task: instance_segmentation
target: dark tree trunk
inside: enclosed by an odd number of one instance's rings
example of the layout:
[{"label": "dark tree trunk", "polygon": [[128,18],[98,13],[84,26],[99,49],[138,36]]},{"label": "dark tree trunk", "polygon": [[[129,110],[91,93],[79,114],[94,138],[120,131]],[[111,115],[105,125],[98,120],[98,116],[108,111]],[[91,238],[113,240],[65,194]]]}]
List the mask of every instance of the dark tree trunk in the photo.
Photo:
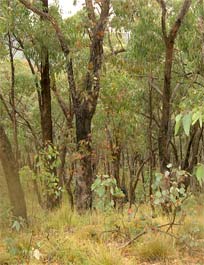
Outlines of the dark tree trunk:
[{"label": "dark tree trunk", "polygon": [[[152,211],[153,212],[154,212],[153,195],[153,187],[152,189],[153,181],[153,158],[154,154],[153,149],[152,129],[153,114],[153,110],[152,93],[152,87],[151,83],[153,82],[149,82],[149,117],[150,115],[148,130],[148,134],[149,142],[148,140],[149,148],[149,159],[150,157],[149,164],[149,192],[150,204]],[[152,76],[150,76],[150,80],[152,81]]]},{"label": "dark tree trunk", "polygon": [[76,203],[76,207],[79,212],[83,212],[86,210],[91,208],[92,204],[92,194],[91,190],[92,180],[92,161],[91,156],[92,158],[91,139],[91,117],[88,115],[84,115],[86,114],[82,111],[78,111],[76,115],[76,127],[77,145],[77,149],[80,155],[81,155],[80,160],[80,164],[79,173],[76,179],[76,189],[75,193]]},{"label": "dark tree trunk", "polygon": [[163,89],[162,108],[162,115],[159,134],[159,152],[160,164],[161,172],[164,172],[167,168],[166,166],[169,164],[170,160],[169,144],[170,136],[169,128],[170,122],[171,100],[171,77],[173,58],[173,51],[174,43],[170,42],[169,42],[166,47],[165,69],[164,70],[164,85]]},{"label": "dark tree trunk", "polygon": [[[41,65],[40,70],[41,78],[40,82],[41,88],[39,98],[39,103],[41,119],[42,137],[43,143],[44,145],[53,143],[53,137],[52,132],[53,132],[52,127],[52,123],[51,102],[51,97],[50,76],[50,70],[49,59],[49,55],[47,47],[42,47],[41,52]],[[48,13],[48,0],[41,0],[43,5],[43,12]]]},{"label": "dark tree trunk", "polygon": [[170,160],[169,142],[171,137],[170,132],[170,122],[171,118],[170,114],[171,110],[171,88],[172,70],[174,50],[174,46],[177,35],[181,25],[189,9],[191,4],[191,0],[184,0],[183,4],[177,17],[173,25],[168,33],[167,33],[166,18],[167,13],[166,2],[165,0],[156,0],[160,5],[162,9],[162,15],[161,20],[162,30],[165,47],[165,56],[164,77],[164,81],[162,99],[162,114],[160,126],[159,137],[158,142],[159,146],[159,150],[160,168],[163,173],[167,170],[167,165],[169,164]]},{"label": "dark tree trunk", "polygon": [[122,186],[120,179],[120,164],[121,150],[119,146],[116,146],[113,151],[113,159],[112,163],[113,167],[113,175],[117,182],[117,185],[120,189]]},{"label": "dark tree trunk", "polygon": [[50,78],[49,67],[49,59],[48,52],[46,49],[42,49],[43,57],[41,65],[41,78],[40,85],[41,83],[40,100],[39,104],[40,106],[41,124],[42,132],[42,136],[43,144],[49,144],[53,143],[52,126],[51,102]]},{"label": "dark tree trunk", "polygon": [[[39,95],[39,104],[41,121],[42,137],[43,147],[45,148],[49,145],[53,145],[53,132],[51,107],[51,93],[50,76],[50,72],[49,53],[47,47],[42,47],[41,52],[41,65],[40,69],[41,74],[41,78],[40,82],[41,88]],[[46,208],[48,209],[52,209],[58,206],[59,206],[60,200],[60,196],[56,196],[54,188],[53,187],[53,192],[50,192],[48,187],[48,191],[46,197]],[[43,11],[44,13],[48,13],[48,0],[41,0],[43,5]],[[57,174],[56,169],[52,167],[52,161],[49,161],[50,166],[49,170],[52,175],[57,176]],[[53,180],[47,180],[47,181],[46,185],[49,186],[49,182],[53,182]],[[56,188],[57,190],[59,182],[56,187]]]},{"label": "dark tree trunk", "polygon": [[16,162],[17,167],[18,166],[19,160],[19,156],[18,137],[18,131],[17,124],[16,111],[15,92],[15,68],[14,64],[13,47],[12,49],[13,43],[10,32],[8,32],[9,51],[10,60],[11,72],[11,86],[10,101],[12,109],[12,115],[11,113],[13,129],[13,134],[14,146],[13,150]]},{"label": "dark tree trunk", "polygon": [[27,216],[26,205],[25,201],[24,194],[20,181],[19,173],[18,171],[18,167],[15,161],[16,161],[12,150],[11,145],[2,125],[0,123],[0,159],[6,179],[7,184],[8,188],[9,196],[12,208],[13,214],[16,217],[21,217],[27,220]]},{"label": "dark tree trunk", "polygon": [[81,172],[76,181],[76,194],[78,195],[76,198],[77,210],[80,212],[90,208],[92,203],[91,194],[92,171],[91,160],[91,142],[90,138],[91,130],[91,123],[97,104],[100,88],[100,71],[102,66],[103,48],[103,42],[110,9],[110,0],[101,1],[100,7],[101,11],[98,17],[95,13],[93,1],[87,0],[85,1],[88,18],[90,22],[88,28],[90,40],[90,52],[89,59],[87,63],[87,71],[83,90],[80,91],[80,84],[77,88],[73,67],[73,62],[70,53],[70,49],[68,45],[67,39],[63,33],[57,21],[53,17],[48,14],[46,14],[25,0],[18,0],[26,7],[46,20],[50,22],[56,34],[62,50],[64,54],[66,61],[67,78],[74,108],[74,111],[76,119],[76,128],[77,148],[81,155],[82,156],[80,162]]}]

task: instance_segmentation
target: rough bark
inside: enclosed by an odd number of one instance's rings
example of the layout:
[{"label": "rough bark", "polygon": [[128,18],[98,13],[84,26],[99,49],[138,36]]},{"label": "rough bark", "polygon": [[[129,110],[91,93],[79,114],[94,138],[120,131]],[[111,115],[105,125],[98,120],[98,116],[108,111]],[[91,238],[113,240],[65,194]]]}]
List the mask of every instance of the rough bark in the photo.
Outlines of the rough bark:
[{"label": "rough bark", "polygon": [[[120,167],[121,153],[121,149],[119,141],[117,136],[116,134],[114,138],[111,134],[111,132],[107,124],[106,126],[106,129],[107,139],[109,143],[109,145],[112,157],[112,174],[115,179],[116,179],[117,185],[117,186],[121,188],[122,186],[120,179]],[[112,139],[115,138],[114,140]]]},{"label": "rough bark", "polygon": [[2,125],[0,123],[0,159],[6,179],[7,184],[8,188],[9,196],[12,208],[13,214],[16,217],[21,217],[27,220],[26,201],[25,203],[24,193],[21,185],[20,180],[18,169],[14,155],[11,146],[10,142],[6,134]]},{"label": "rough bark", "polygon": [[91,190],[92,178],[92,161],[91,134],[91,119],[89,116],[85,116],[83,111],[82,113],[78,112],[76,116],[76,121],[77,151],[79,152],[80,156],[80,166],[78,174],[76,178],[76,188],[75,193],[76,203],[76,207],[78,211],[82,212],[87,209],[90,209],[92,205],[92,194]]},{"label": "rough bark", "polygon": [[17,166],[18,166],[19,153],[18,142],[18,133],[17,122],[16,111],[15,92],[15,68],[14,63],[13,48],[12,50],[13,43],[10,32],[8,32],[8,36],[9,52],[10,61],[11,73],[11,87],[10,98],[10,102],[12,109],[11,115],[12,119],[13,130],[14,150],[14,154]]},{"label": "rough bark", "polygon": [[91,155],[91,142],[90,138],[91,130],[91,122],[96,108],[100,87],[100,71],[102,66],[103,48],[103,41],[108,18],[109,16],[110,0],[102,1],[100,6],[101,10],[99,16],[95,16],[94,6],[92,1],[88,0],[85,1],[89,20],[91,25],[88,29],[90,38],[90,53],[85,80],[83,87],[83,91],[80,91],[76,84],[73,68],[73,62],[70,54],[70,50],[66,39],[62,32],[60,27],[55,19],[47,13],[46,13],[35,7],[30,3],[25,0],[19,0],[25,7],[37,14],[42,18],[50,22],[56,34],[62,50],[66,59],[67,78],[74,108],[76,127],[77,148],[83,158],[80,161],[81,174],[77,177],[76,186],[76,201],[77,209],[80,213],[91,207],[91,190],[92,178]]},{"label": "rough bark", "polygon": [[[41,77],[40,81],[40,85],[39,104],[41,121],[42,137],[43,147],[45,147],[50,144],[52,145],[53,143],[53,134],[52,115],[51,111],[52,107],[51,98],[51,93],[50,70],[49,55],[48,48],[43,46],[41,48],[41,60],[40,73]],[[48,192],[46,196],[46,206],[48,209],[52,209],[58,206],[60,202],[60,196],[56,196],[54,189],[53,192]],[[43,7],[43,11],[46,15],[48,12],[48,0],[41,0]],[[56,169],[52,167],[52,161],[50,161],[50,173],[56,176],[57,174]],[[53,182],[51,181],[53,180],[49,180],[44,184],[49,185],[49,181]],[[45,18],[41,17],[42,21]]]},{"label": "rough bark", "polygon": [[148,130],[148,134],[149,156],[150,157],[149,164],[149,193],[150,203],[152,211],[154,211],[153,197],[153,187],[152,189],[153,181],[153,155],[154,157],[153,150],[153,143],[152,134],[153,128],[152,124],[153,120],[153,110],[152,93],[152,87],[151,83],[152,75],[151,75],[149,80],[149,117],[150,115]]},{"label": "rough bark", "polygon": [[170,160],[170,153],[169,148],[170,134],[169,129],[170,127],[171,99],[172,90],[171,92],[172,69],[174,50],[175,41],[180,27],[189,9],[191,4],[191,0],[185,0],[175,21],[168,34],[167,32],[166,23],[166,13],[167,15],[166,2],[163,0],[156,0],[160,5],[162,10],[162,14],[161,21],[163,37],[165,45],[165,56],[164,75],[164,79],[162,99],[162,114],[160,126],[159,137],[158,141],[159,147],[159,153],[161,173],[168,169],[165,167],[169,164]]}]

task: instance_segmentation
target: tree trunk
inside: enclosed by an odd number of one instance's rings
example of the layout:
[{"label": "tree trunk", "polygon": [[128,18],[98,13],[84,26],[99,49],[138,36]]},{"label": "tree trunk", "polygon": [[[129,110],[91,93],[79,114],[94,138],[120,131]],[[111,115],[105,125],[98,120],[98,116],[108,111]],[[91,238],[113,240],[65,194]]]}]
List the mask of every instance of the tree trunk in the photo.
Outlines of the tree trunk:
[{"label": "tree trunk", "polygon": [[14,149],[13,147],[14,152],[14,156],[16,161],[16,165],[19,166],[18,164],[19,162],[19,157],[18,138],[18,131],[17,124],[16,111],[15,92],[15,71],[14,60],[13,51],[12,47],[13,43],[12,41],[10,32],[8,32],[9,51],[10,60],[11,72],[11,87],[10,100],[12,108],[12,113],[11,115],[12,119],[13,131]]},{"label": "tree trunk", "polygon": [[48,52],[46,49],[42,49],[43,57],[41,65],[41,78],[40,85],[41,83],[40,103],[39,101],[40,107],[41,123],[43,144],[52,143],[53,141],[52,128],[52,124],[51,103],[51,95],[50,84],[49,63],[49,59]]},{"label": "tree trunk", "polygon": [[166,57],[165,61],[164,78],[163,94],[162,103],[163,107],[162,108],[162,115],[159,134],[159,150],[160,166],[161,172],[164,172],[167,168],[168,163],[169,165],[170,159],[169,145],[170,135],[169,129],[170,121],[171,101],[171,77],[173,58],[173,51],[174,43],[169,42],[167,46],[166,47]]},{"label": "tree trunk", "polygon": [[76,188],[75,192],[76,208],[78,212],[82,213],[86,210],[91,208],[92,204],[92,194],[91,190],[92,180],[92,161],[91,157],[92,157],[91,151],[92,153],[91,144],[91,118],[89,115],[85,115],[84,111],[79,111],[76,115],[76,126],[77,146],[77,150],[81,156],[80,161],[80,166],[79,173],[76,179]]},{"label": "tree trunk", "polygon": [[[153,213],[154,211],[153,196],[153,187],[152,189],[153,181],[153,147],[152,130],[153,113],[152,90],[152,86],[150,81],[149,83],[149,117],[150,115],[148,130],[148,134],[149,142],[148,140],[149,150],[149,159],[150,157],[149,166],[149,191],[150,205]],[[150,79],[152,81],[152,76],[152,75],[151,74]]]},{"label": "tree trunk", "polygon": [[16,161],[12,150],[11,145],[2,125],[0,123],[0,158],[8,187],[9,196],[12,208],[13,214],[16,217],[21,217],[27,220],[27,214],[26,205],[25,201],[24,194],[20,181],[20,179],[17,165],[15,161]]},{"label": "tree trunk", "polygon": [[113,155],[113,159],[112,163],[113,167],[113,175],[117,182],[117,186],[120,188],[122,187],[120,179],[120,162],[121,150],[119,146],[116,146],[112,152],[113,152],[112,157]]},{"label": "tree trunk", "polygon": [[[49,144],[53,145],[53,128],[52,124],[51,101],[51,93],[50,76],[50,72],[49,55],[47,47],[42,47],[41,52],[41,81],[40,79],[41,90],[39,94],[39,104],[41,121],[42,137],[43,147],[47,147]],[[54,189],[53,192],[48,191],[46,197],[46,205],[47,209],[52,209],[58,206],[59,206],[60,200],[60,196],[56,196],[55,191]],[[43,11],[44,13],[48,13],[48,0],[41,0],[43,5]],[[49,161],[50,167],[49,172],[50,170],[51,175],[57,176],[57,174],[56,169],[52,167],[52,161]],[[49,186],[49,181],[53,182],[51,181],[53,180],[47,180],[47,184],[46,182],[45,185]],[[57,190],[59,182],[56,187],[56,188]]]},{"label": "tree trunk", "polygon": [[159,150],[160,168],[163,173],[168,169],[167,166],[170,161],[170,152],[169,148],[170,134],[169,127],[170,129],[170,122],[171,118],[170,114],[171,108],[171,90],[172,68],[173,62],[174,46],[177,35],[183,21],[191,5],[192,0],[184,0],[183,4],[173,25],[168,34],[167,31],[166,18],[167,14],[166,1],[164,0],[156,0],[160,5],[162,9],[162,13],[161,22],[163,38],[165,46],[165,57],[164,76],[164,80],[162,100],[162,116],[160,125],[159,138],[158,142],[159,146]]},{"label": "tree trunk", "polygon": [[80,212],[90,208],[92,203],[91,194],[92,171],[91,160],[91,141],[90,137],[91,129],[91,121],[96,109],[100,88],[100,71],[102,66],[103,48],[103,42],[110,9],[110,0],[102,1],[100,6],[101,11],[99,15],[96,15],[92,1],[86,0],[85,2],[89,21],[91,26],[88,26],[90,41],[90,52],[89,59],[87,63],[87,73],[86,73],[84,89],[80,91],[79,86],[77,87],[74,73],[72,57],[70,55],[70,49],[67,40],[58,23],[53,17],[48,14],[46,14],[25,0],[19,0],[22,4],[32,11],[51,23],[52,26],[55,31],[66,60],[66,66],[67,78],[72,99],[76,121],[76,128],[77,148],[81,156],[80,164],[81,170],[81,174],[77,177],[76,184],[76,202],[77,210]]}]

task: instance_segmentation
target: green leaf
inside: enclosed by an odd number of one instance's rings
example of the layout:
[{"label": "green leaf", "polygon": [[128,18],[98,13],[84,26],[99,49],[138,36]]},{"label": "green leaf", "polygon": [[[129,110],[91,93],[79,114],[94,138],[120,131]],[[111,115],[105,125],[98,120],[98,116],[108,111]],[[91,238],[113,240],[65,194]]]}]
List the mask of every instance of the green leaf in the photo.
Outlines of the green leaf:
[{"label": "green leaf", "polygon": [[160,199],[158,198],[154,200],[154,204],[157,205],[161,204],[160,203]]},{"label": "green leaf", "polygon": [[20,228],[21,226],[19,221],[15,220],[13,223],[12,228],[16,230],[18,233],[20,230]]},{"label": "green leaf", "polygon": [[200,185],[201,186],[204,181],[204,164],[199,164],[201,165],[198,165],[196,172],[196,177]]},{"label": "green leaf", "polygon": [[155,194],[156,198],[161,198],[162,195],[160,191],[157,191]]},{"label": "green leaf", "polygon": [[192,119],[192,113],[189,113],[185,115],[184,116],[182,120],[184,131],[187,136],[189,136],[190,130]]},{"label": "green leaf", "polygon": [[193,113],[192,120],[192,125],[194,125],[199,119],[200,121],[200,116],[202,119],[201,112],[199,111],[195,111],[197,112]]},{"label": "green leaf", "polygon": [[179,193],[182,195],[186,194],[185,193],[185,188],[181,187],[179,190]]},{"label": "green leaf", "polygon": [[103,197],[105,194],[105,188],[102,186],[98,188],[97,191],[96,191],[99,197]]},{"label": "green leaf", "polygon": [[175,134],[176,136],[180,128],[181,122],[182,114],[180,114],[176,116],[175,121],[176,119],[175,130]]}]

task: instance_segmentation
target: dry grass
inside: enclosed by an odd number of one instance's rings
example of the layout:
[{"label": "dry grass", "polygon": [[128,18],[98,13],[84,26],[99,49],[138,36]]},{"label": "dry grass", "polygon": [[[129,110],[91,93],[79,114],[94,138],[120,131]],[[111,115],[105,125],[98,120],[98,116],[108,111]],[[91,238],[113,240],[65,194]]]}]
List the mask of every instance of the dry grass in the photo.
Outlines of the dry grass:
[{"label": "dry grass", "polygon": [[[61,208],[51,213],[44,212],[38,209],[32,208],[32,213],[30,217],[31,222],[30,227],[19,232],[12,231],[11,228],[4,226],[0,234],[0,265],[11,264],[17,265],[20,264],[38,265],[36,264],[65,265],[117,265],[158,264],[162,265],[167,264],[188,264],[185,259],[190,260],[189,264],[194,265],[193,260],[196,260],[196,265],[200,264],[193,255],[188,255],[188,249],[185,249],[183,245],[174,244],[172,238],[167,235],[149,232],[138,240],[127,247],[120,249],[121,244],[122,245],[151,224],[160,224],[165,223],[169,220],[163,216],[158,214],[157,218],[151,220],[151,216],[148,206],[142,207],[135,217],[128,218],[127,208],[123,214],[114,211],[106,213],[88,213],[82,217],[76,213],[72,213],[65,203]],[[200,228],[195,237],[198,241],[204,237],[203,206],[200,206],[195,216],[188,215],[183,226],[173,231],[178,235],[190,235],[193,229]],[[200,247],[199,259],[202,261],[202,252]],[[39,253],[39,260],[35,254]],[[194,224],[196,219],[197,226]]]},{"label": "dry grass", "polygon": [[142,243],[135,247],[136,254],[141,262],[142,261],[154,262],[157,261],[166,262],[176,255],[176,251],[174,247],[174,243],[168,238],[160,235],[156,235],[156,236],[153,234],[148,237],[150,238],[145,237]]}]

